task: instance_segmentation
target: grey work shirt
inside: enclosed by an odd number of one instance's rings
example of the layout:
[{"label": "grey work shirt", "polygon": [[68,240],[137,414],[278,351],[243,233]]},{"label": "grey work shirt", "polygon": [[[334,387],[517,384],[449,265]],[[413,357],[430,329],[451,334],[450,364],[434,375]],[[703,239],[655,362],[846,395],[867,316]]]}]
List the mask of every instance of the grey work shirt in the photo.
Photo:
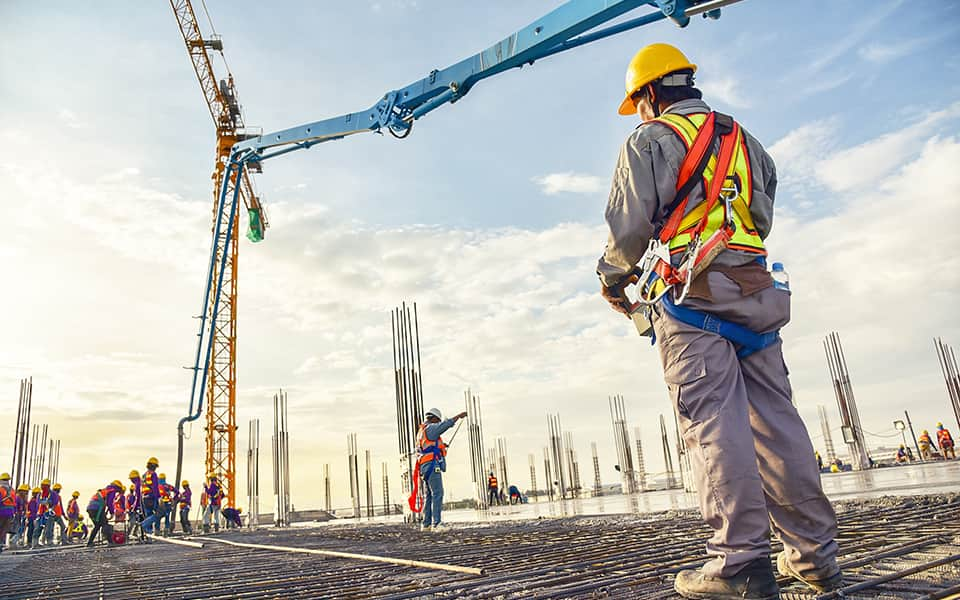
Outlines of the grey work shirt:
[{"label": "grey work shirt", "polygon": [[[443,433],[453,427],[455,423],[455,419],[449,419],[436,423],[425,423],[425,434],[428,440],[433,441],[438,440]],[[437,456],[437,461],[443,473],[446,469],[445,458],[441,456]],[[427,470],[431,463],[425,463],[421,468],[421,475],[424,476],[428,475]]]},{"label": "grey work shirt", "polygon": [[[605,213],[609,234],[606,249],[598,264],[597,271],[603,285],[612,286],[638,263],[657,227],[669,217],[666,210],[675,197],[679,168],[686,155],[686,146],[673,130],[660,122],[643,123],[630,135],[621,148]],[[760,237],[765,239],[770,232],[773,218],[773,207],[777,181],[774,161],[757,140],[744,130],[753,183],[753,190],[750,212]],[[673,104],[663,112],[685,115],[711,112],[709,106],[701,100],[687,99]],[[755,259],[755,255],[727,249],[716,258],[715,265],[738,266]],[[687,214],[704,200],[703,184],[693,187],[686,210]]]}]

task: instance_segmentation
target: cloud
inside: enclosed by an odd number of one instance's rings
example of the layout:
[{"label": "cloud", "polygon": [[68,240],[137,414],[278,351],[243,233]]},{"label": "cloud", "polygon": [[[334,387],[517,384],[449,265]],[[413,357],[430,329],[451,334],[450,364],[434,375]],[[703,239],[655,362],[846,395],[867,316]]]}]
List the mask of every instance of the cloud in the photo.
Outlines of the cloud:
[{"label": "cloud", "polygon": [[726,105],[737,108],[749,108],[752,104],[742,95],[743,85],[732,77],[726,77],[724,78],[713,78],[702,81],[698,81],[697,85],[704,91],[706,98],[712,101],[715,99]]},{"label": "cloud", "polygon": [[89,125],[78,117],[78,115],[73,111],[62,107],[57,114],[59,120],[66,126],[73,129],[80,129],[87,128]]},{"label": "cloud", "polygon": [[603,193],[607,188],[610,182],[598,176],[569,172],[563,172],[534,177],[532,181],[541,187],[541,191],[548,195],[556,195],[562,193],[591,194]]}]

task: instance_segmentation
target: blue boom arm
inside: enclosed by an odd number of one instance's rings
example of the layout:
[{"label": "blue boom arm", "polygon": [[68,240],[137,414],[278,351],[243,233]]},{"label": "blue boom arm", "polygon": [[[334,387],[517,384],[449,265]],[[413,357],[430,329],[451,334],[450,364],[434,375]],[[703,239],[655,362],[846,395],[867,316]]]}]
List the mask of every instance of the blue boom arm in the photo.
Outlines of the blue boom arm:
[{"label": "blue boom arm", "polygon": [[[534,22],[479,53],[444,69],[431,71],[428,76],[405,87],[388,92],[369,109],[246,139],[234,145],[218,201],[217,236],[223,214],[229,214],[230,224],[225,245],[229,247],[238,201],[236,181],[241,177],[246,166],[296,150],[363,132],[380,132],[385,128],[400,139],[411,132],[414,121],[442,105],[455,102],[465,95],[480,81],[507,70],[626,31],[668,18],[683,28],[694,14],[718,19],[719,8],[741,0],[571,0]],[[177,482],[180,478],[184,423],[199,419],[212,349],[212,331],[218,315],[220,293],[227,254],[217,257],[215,250],[211,255],[201,311],[189,412],[177,425],[180,433]],[[598,29],[630,12],[643,7],[650,9],[647,13]]]}]

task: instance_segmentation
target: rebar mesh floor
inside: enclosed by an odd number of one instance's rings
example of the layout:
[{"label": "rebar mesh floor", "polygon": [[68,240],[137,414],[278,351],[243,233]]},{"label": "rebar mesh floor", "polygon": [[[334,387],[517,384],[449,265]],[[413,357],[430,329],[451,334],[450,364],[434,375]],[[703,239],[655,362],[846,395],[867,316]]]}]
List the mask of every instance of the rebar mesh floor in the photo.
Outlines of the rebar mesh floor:
[{"label": "rebar mesh floor", "polygon": [[[73,549],[0,554],[0,597],[5,598],[425,598],[676,598],[671,586],[676,572],[701,565],[708,531],[695,513],[661,513],[638,516],[581,517],[459,526],[444,533],[422,533],[404,525],[335,525],[317,528],[220,532],[216,538],[240,542],[369,554],[482,568],[487,572],[482,576],[271,550],[243,548],[209,542],[200,550],[159,542],[151,544],[89,550]],[[960,597],[960,495],[877,499],[837,504],[840,521],[839,541],[846,586],[843,594],[823,597],[906,599]],[[786,600],[817,598],[800,585],[781,580],[782,597]]]}]

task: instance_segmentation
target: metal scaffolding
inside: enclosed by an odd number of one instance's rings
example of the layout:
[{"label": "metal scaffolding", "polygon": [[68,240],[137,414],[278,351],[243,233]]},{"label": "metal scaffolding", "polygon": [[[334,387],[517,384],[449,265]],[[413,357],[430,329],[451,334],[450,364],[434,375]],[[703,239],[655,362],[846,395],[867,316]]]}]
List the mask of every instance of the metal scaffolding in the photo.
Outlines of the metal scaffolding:
[{"label": "metal scaffolding", "polygon": [[845,443],[850,447],[851,461],[854,470],[867,470],[870,465],[866,444],[844,354],[838,333],[832,331],[823,342],[829,369],[843,424],[842,429]]}]

